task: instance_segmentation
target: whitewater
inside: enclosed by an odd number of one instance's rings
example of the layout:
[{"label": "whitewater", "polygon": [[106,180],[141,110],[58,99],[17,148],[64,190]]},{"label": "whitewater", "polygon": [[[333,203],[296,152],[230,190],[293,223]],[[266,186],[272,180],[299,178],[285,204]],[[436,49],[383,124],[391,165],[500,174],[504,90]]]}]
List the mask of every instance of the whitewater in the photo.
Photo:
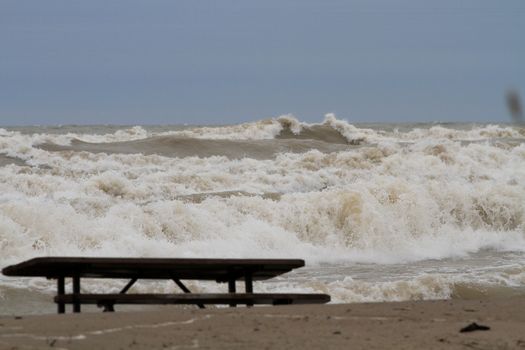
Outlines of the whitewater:
[{"label": "whitewater", "polygon": [[[352,124],[329,113],[320,123],[305,123],[290,115],[236,125],[220,126],[62,126],[0,127],[0,267],[38,256],[96,256],[238,258],[302,258],[308,267],[273,280],[254,284],[258,292],[315,292],[331,294],[333,302],[381,301],[505,296],[525,294],[525,129],[511,124]],[[0,314],[54,312],[51,299],[55,286],[52,280],[0,277]],[[118,291],[125,282],[87,281],[83,287],[90,291]],[[175,291],[169,282],[147,282],[133,288],[140,291]],[[189,283],[190,290],[216,291],[227,287],[204,283]]]}]

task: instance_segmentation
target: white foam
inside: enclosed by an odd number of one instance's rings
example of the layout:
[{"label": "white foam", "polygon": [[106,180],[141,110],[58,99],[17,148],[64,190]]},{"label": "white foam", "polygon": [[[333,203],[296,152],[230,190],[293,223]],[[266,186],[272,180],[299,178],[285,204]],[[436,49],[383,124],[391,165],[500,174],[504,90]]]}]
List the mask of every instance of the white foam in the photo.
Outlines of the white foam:
[{"label": "white foam", "polygon": [[[487,141],[491,138],[521,138],[519,129],[495,126],[483,126],[467,131],[441,127],[389,133],[357,128],[328,114],[324,121],[350,140],[362,138],[377,143],[326,155],[316,150],[301,154],[282,154],[270,160],[187,157],[180,159],[155,156],[61,152],[48,152],[33,146],[43,142],[67,143],[73,138],[101,142],[149,137],[150,133],[139,127],[106,135],[27,135],[0,129],[0,152],[26,160],[30,167],[12,165],[0,167],[0,260],[2,266],[40,255],[150,256],[185,257],[304,257],[309,263],[332,262],[389,264],[465,256],[485,249],[524,252],[525,245],[525,145],[501,145]],[[183,132],[197,137],[252,138],[273,138],[286,126],[297,134],[308,125],[288,117],[231,127],[198,129]],[[401,298],[416,298],[418,286],[408,283],[411,294],[400,291],[401,286],[365,286],[366,293],[389,299],[387,291],[390,287]],[[209,197],[198,204],[179,199],[184,195],[242,190],[256,196]],[[448,295],[447,286],[437,291],[429,287],[422,295],[435,298]],[[517,286],[525,285],[523,277],[507,277]],[[465,143],[459,140],[485,138],[487,142]],[[263,193],[281,193],[280,197],[262,198]],[[336,300],[352,300],[345,297],[340,295]],[[353,289],[342,294],[358,293]],[[424,279],[415,284],[424,286]],[[35,283],[35,289],[45,288]]]}]

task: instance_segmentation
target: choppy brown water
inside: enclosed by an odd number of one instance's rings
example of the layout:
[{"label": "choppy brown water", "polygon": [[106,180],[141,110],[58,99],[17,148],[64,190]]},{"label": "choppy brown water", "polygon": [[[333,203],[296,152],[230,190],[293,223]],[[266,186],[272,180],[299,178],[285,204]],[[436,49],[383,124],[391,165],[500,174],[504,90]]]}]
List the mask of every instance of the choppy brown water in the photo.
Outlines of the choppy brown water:
[{"label": "choppy brown water", "polygon": [[48,151],[81,151],[112,154],[116,153],[127,154],[160,155],[170,157],[201,157],[224,156],[231,159],[250,158],[258,160],[270,159],[281,153],[303,153],[313,149],[326,153],[348,150],[350,146],[342,144],[306,139],[245,140],[218,140],[185,138],[170,136],[148,138],[141,140],[107,143],[89,143],[77,140],[72,140],[70,145],[43,144],[39,147]]},{"label": "choppy brown water", "polygon": [[[204,257],[294,257],[306,259],[308,268],[279,279],[255,286],[260,291],[306,291],[331,293],[334,302],[486,297],[522,294],[525,286],[525,129],[510,125],[468,124],[396,124],[354,125],[329,115],[321,124],[305,124],[289,116],[250,123],[215,127],[167,126],[141,127],[104,126],[0,128],[0,262],[3,266],[36,256],[60,255]],[[0,277],[0,313],[16,312],[20,300],[46,301],[55,284],[44,280]],[[94,291],[106,288],[120,289],[121,282],[93,282],[85,287]],[[138,286],[139,290],[173,291],[171,284],[149,283]],[[193,289],[213,291],[216,285],[192,284]]]},{"label": "choppy brown water", "polygon": [[6,156],[7,155],[0,154],[0,167],[12,164],[20,166],[26,165],[24,161],[18,158]]}]

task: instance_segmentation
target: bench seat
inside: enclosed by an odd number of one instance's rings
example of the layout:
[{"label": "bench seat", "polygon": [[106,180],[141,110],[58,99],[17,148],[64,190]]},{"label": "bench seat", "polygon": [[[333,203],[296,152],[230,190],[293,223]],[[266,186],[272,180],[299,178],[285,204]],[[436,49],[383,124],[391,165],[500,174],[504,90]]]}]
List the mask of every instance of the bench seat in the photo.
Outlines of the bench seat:
[{"label": "bench seat", "polygon": [[101,306],[117,304],[223,304],[229,305],[233,304],[258,305],[264,304],[269,305],[300,304],[320,304],[330,302],[330,296],[325,294],[299,294],[265,293],[225,293],[219,294],[197,293],[190,293],[188,294],[69,294],[59,295],[54,298],[55,303],[74,304],[74,303],[87,304],[95,304]]}]

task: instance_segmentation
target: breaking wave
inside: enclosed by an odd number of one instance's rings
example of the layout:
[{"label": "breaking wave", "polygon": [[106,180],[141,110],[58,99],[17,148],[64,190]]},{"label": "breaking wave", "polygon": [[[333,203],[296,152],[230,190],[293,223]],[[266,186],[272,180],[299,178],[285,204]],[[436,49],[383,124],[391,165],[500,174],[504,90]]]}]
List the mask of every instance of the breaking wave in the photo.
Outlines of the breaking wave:
[{"label": "breaking wave", "polygon": [[[358,127],[328,114],[320,124],[307,124],[289,116],[231,126],[154,129],[139,126],[107,133],[76,132],[56,133],[0,129],[0,262],[3,266],[39,255],[145,256],[187,257],[296,257],[306,259],[309,266],[344,266],[348,274],[323,280],[327,270],[315,270],[305,281],[299,279],[290,286],[299,290],[327,291],[339,302],[468,297],[489,289],[493,293],[520,290],[525,286],[523,276],[501,284],[496,278],[504,278],[506,273],[489,269],[510,251],[515,253],[508,265],[519,270],[525,265],[525,138],[523,129],[511,126],[488,125],[448,126],[435,125]],[[443,274],[439,271],[429,274],[423,263],[430,260],[443,261],[464,259],[475,272]],[[377,272],[393,264],[402,264],[394,280],[377,280]],[[377,266],[363,278],[353,276],[361,264]],[[472,256],[488,250],[492,257],[481,265]],[[19,282],[1,277],[0,288],[17,288]],[[30,285],[36,290],[45,290],[50,285],[35,283]],[[421,269],[407,273],[402,269],[419,264]]]}]

